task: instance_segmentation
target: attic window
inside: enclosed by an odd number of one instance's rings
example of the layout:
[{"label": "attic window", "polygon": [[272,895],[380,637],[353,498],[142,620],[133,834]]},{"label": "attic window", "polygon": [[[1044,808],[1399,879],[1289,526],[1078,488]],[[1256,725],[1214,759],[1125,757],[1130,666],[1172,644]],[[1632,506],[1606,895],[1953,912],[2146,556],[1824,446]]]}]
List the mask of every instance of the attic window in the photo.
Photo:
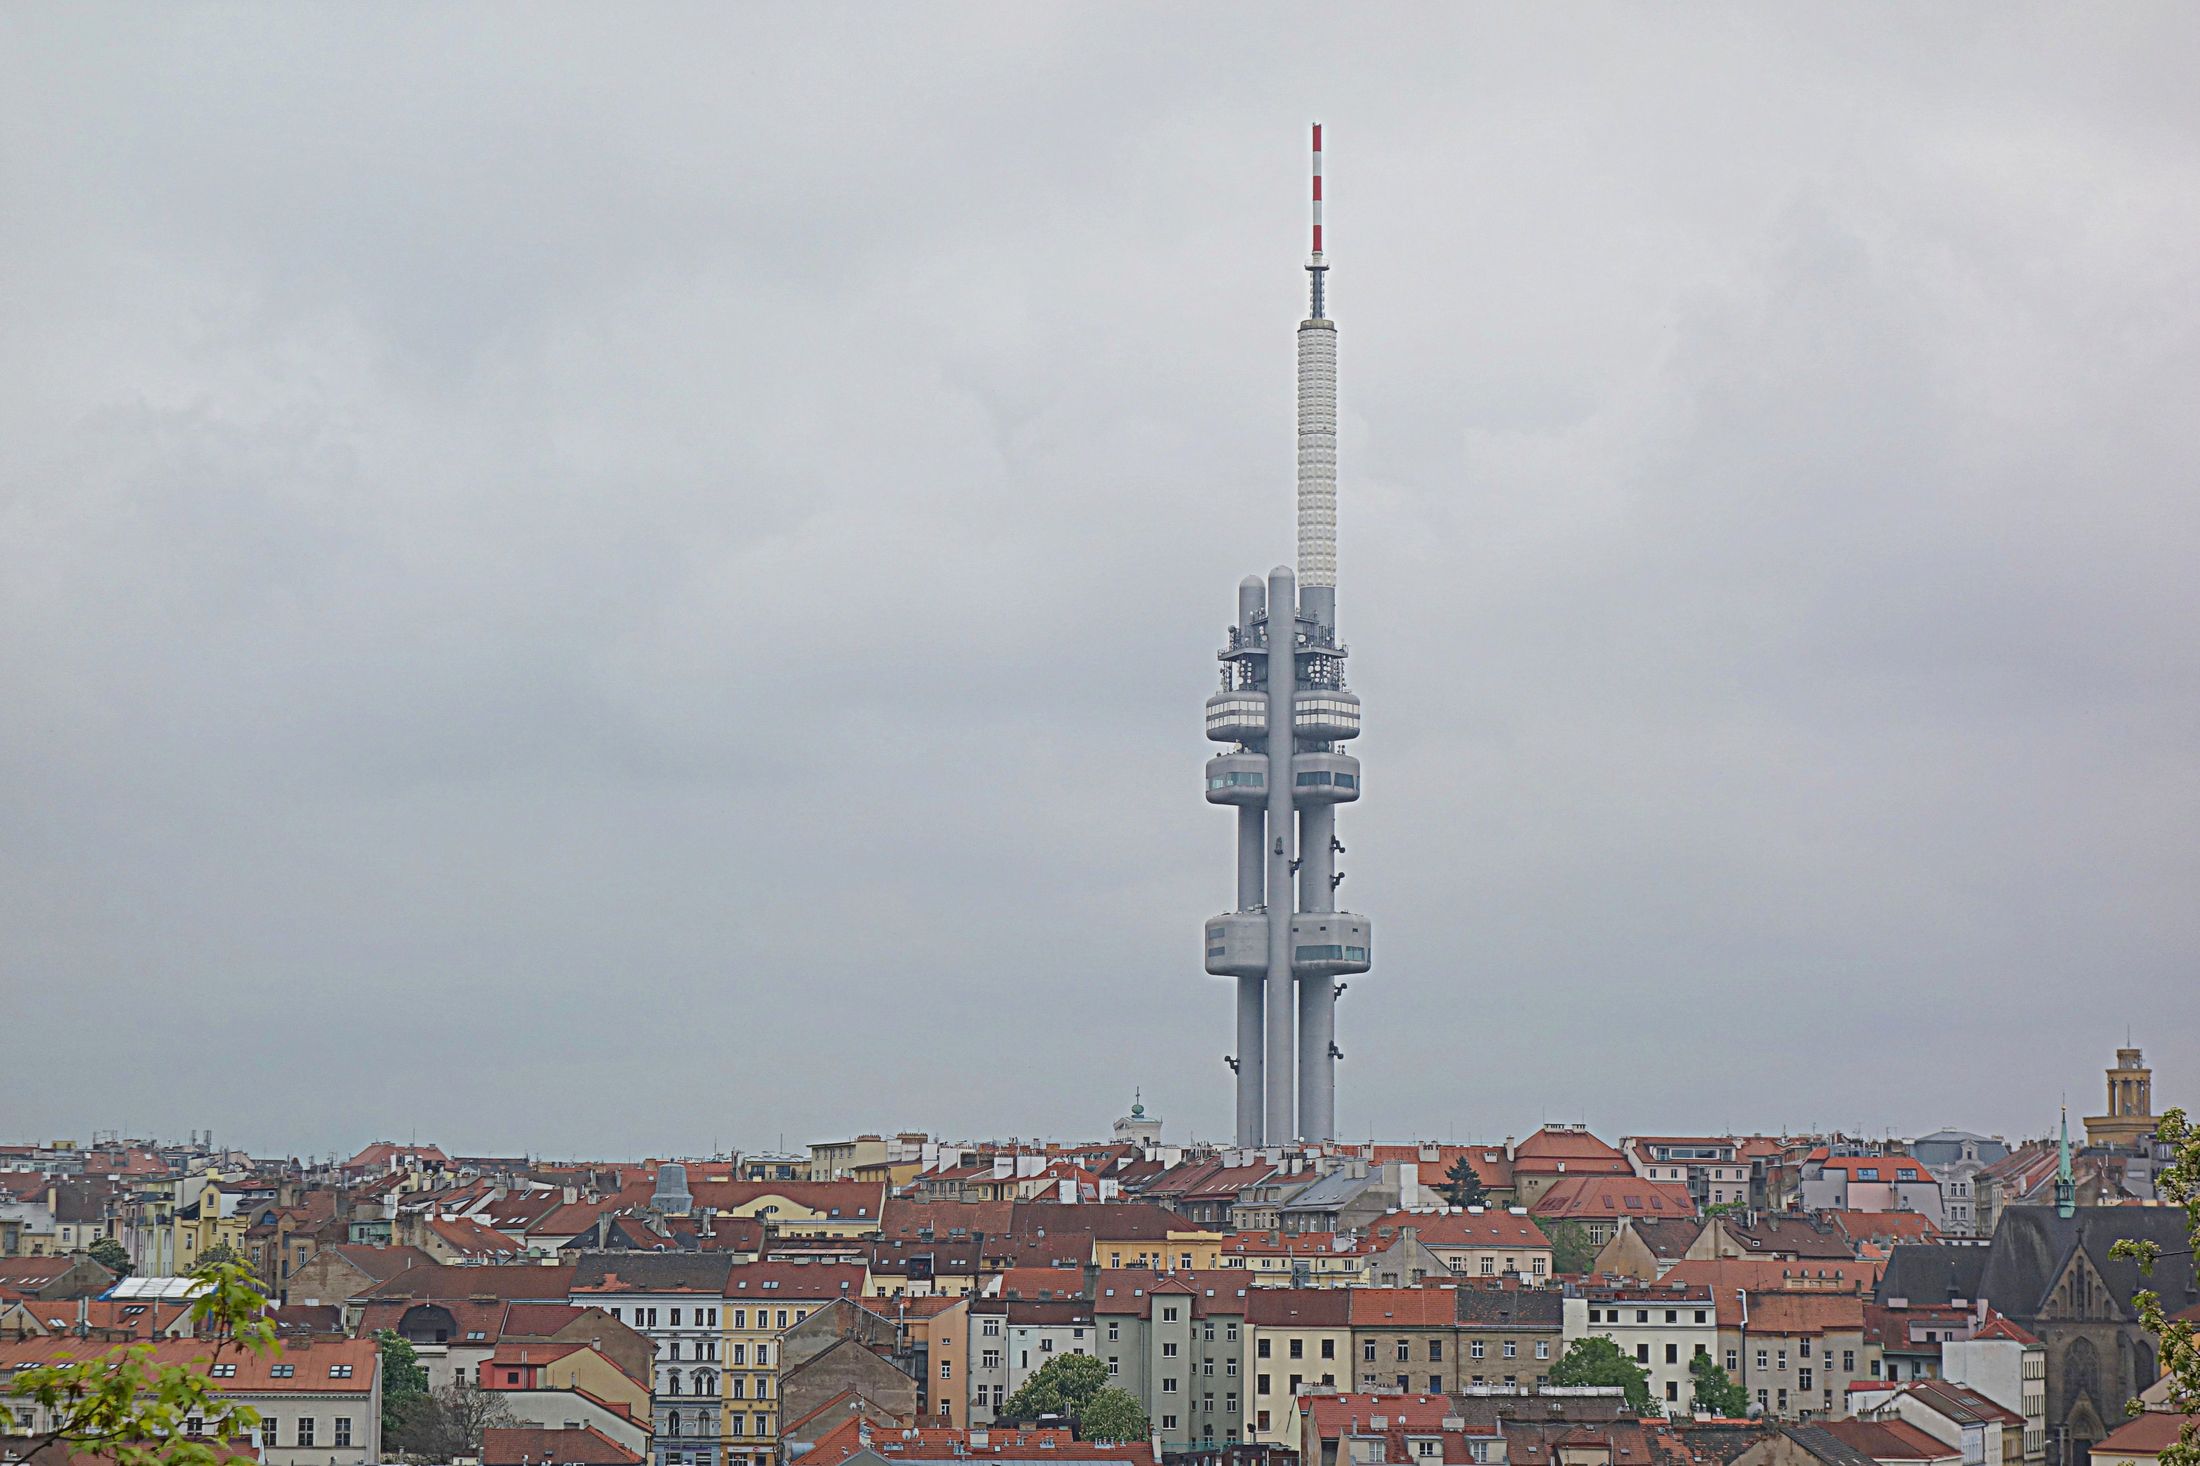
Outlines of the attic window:
[{"label": "attic window", "polygon": [[352,1377],[353,1365],[346,1363],[329,1365],[329,1378],[347,1379]]},{"label": "attic window", "polygon": [[484,1340],[486,1336],[485,1331],[481,1330],[472,1330],[467,1332],[465,1338],[471,1341],[480,1340]]},{"label": "attic window", "polygon": [[295,1364],[276,1364],[271,1367],[270,1373],[272,1378],[290,1378],[295,1376]]}]

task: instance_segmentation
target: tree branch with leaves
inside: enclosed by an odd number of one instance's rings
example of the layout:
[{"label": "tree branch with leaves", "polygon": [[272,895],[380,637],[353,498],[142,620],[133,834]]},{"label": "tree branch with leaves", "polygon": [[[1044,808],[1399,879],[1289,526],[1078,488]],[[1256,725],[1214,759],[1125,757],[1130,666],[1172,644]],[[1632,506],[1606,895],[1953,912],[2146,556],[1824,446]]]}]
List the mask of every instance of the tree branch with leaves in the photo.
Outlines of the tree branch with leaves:
[{"label": "tree branch with leaves", "polygon": [[[2141,1326],[2157,1337],[2159,1363],[2166,1378],[2164,1409],[2182,1417],[2178,1439],[2161,1449],[2159,1466],[2200,1466],[2200,1346],[2195,1343],[2195,1324],[2171,1317],[2156,1291],[2141,1288],[2133,1298]],[[2200,1247],[2200,1129],[2190,1123],[2182,1109],[2172,1108],[2160,1116],[2155,1137],[2170,1150],[2170,1161],[2156,1177],[2156,1191],[2163,1201],[2183,1208],[2187,1217],[2188,1255]],[[2111,1256],[2132,1260],[2148,1275],[2163,1254],[2158,1242],[2123,1237],[2112,1244]],[[2135,1399],[2127,1407],[2134,1415],[2146,1408]]]},{"label": "tree branch with leaves", "polygon": [[227,1456],[230,1441],[252,1434],[261,1419],[256,1409],[225,1397],[213,1382],[212,1367],[225,1353],[272,1358],[281,1351],[275,1327],[266,1312],[266,1299],[249,1269],[235,1262],[204,1262],[190,1276],[199,1286],[188,1309],[197,1336],[210,1344],[209,1353],[186,1364],[158,1364],[159,1348],[150,1342],[121,1345],[98,1356],[24,1368],[9,1385],[7,1395],[39,1407],[47,1428],[10,1444],[20,1456],[56,1442],[106,1455],[122,1466],[215,1466]]}]

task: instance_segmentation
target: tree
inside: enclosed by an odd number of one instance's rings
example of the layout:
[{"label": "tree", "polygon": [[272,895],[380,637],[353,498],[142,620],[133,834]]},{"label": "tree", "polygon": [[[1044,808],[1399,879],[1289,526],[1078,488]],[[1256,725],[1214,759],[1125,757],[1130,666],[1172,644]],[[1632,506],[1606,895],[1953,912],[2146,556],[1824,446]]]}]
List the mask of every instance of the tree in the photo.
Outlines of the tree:
[{"label": "tree", "polygon": [[428,1394],[428,1378],[411,1343],[393,1331],[385,1328],[374,1335],[382,1363],[383,1385],[382,1421],[385,1439],[393,1439],[399,1434],[408,1415],[419,1408],[417,1402]]},{"label": "tree", "polygon": [[1561,1275],[1587,1274],[1593,1267],[1595,1258],[1600,1249],[1590,1237],[1586,1227],[1578,1221],[1561,1220],[1538,1224],[1551,1245],[1553,1256],[1553,1273]]},{"label": "tree", "polygon": [[456,1382],[432,1392],[413,1396],[398,1423],[393,1442],[397,1449],[435,1462],[480,1456],[483,1433],[487,1428],[519,1424],[506,1401],[496,1392],[482,1389],[470,1383]]},{"label": "tree", "polygon": [[1734,1382],[1709,1353],[1698,1353],[1689,1364],[1693,1387],[1692,1407],[1695,1413],[1730,1419],[1747,1418],[1750,1402],[1747,1389]]},{"label": "tree", "polygon": [[[112,1457],[121,1466],[216,1466],[234,1439],[251,1434],[261,1418],[256,1410],[224,1397],[213,1382],[212,1370],[223,1356],[249,1353],[271,1358],[281,1352],[274,1325],[266,1315],[267,1301],[248,1269],[231,1262],[203,1262],[190,1275],[200,1285],[188,1310],[198,1337],[209,1344],[208,1352],[184,1364],[155,1364],[158,1351],[151,1342],[118,1346],[97,1357],[21,1369],[6,1393],[37,1406],[48,1428],[10,1446],[22,1456],[52,1443]],[[187,1432],[187,1421],[200,1421],[199,1432]]]},{"label": "tree", "polygon": [[1009,1420],[1028,1421],[1043,1415],[1055,1414],[1075,1417],[1085,1403],[1108,1386],[1106,1366],[1097,1358],[1086,1354],[1071,1353],[1057,1356],[1044,1365],[1005,1401],[998,1414]]},{"label": "tree", "polygon": [[[2160,1450],[2160,1466],[2200,1466],[2200,1342],[2196,1342],[2196,1324],[2170,1317],[2159,1296],[2148,1288],[2137,1291],[2133,1300],[2142,1326],[2158,1338],[2158,1358],[2166,1383],[2165,1410],[2182,1418],[2178,1439]],[[2156,1138],[2170,1149],[2171,1162],[2154,1178],[2158,1196],[2185,1209],[2190,1253],[2200,1248],[2200,1129],[2189,1122],[2183,1109],[2171,1108],[2158,1121]],[[2113,1242],[2112,1255],[2136,1261],[2143,1272],[2150,1274],[2162,1251],[2154,1241],[2126,1238]],[[2141,1403],[2133,1399],[2127,1409],[2138,1414]]]},{"label": "tree", "polygon": [[1576,1339],[1550,1370],[1550,1383],[1555,1386],[1621,1386],[1624,1390],[1628,1407],[1638,1415],[1650,1414],[1651,1408],[1648,1373],[1639,1364],[1623,1355],[1614,1340],[1601,1336]]},{"label": "tree", "polygon": [[1444,1181],[1436,1188],[1453,1207],[1487,1206],[1487,1193],[1479,1175],[1463,1154],[1455,1160],[1445,1173]]},{"label": "tree", "polygon": [[1150,1437],[1151,1429],[1148,1417],[1136,1396],[1125,1389],[1110,1387],[1101,1389],[1089,1397],[1076,1412],[1076,1430],[1082,1440],[1120,1443],[1144,1441]]},{"label": "tree", "polygon": [[242,1260],[237,1252],[225,1241],[217,1241],[200,1256],[199,1265],[203,1267],[211,1264],[228,1265],[238,1263]]},{"label": "tree", "polygon": [[86,1255],[119,1278],[129,1276],[132,1271],[132,1260],[126,1248],[113,1238],[104,1237],[94,1240],[86,1250]]}]

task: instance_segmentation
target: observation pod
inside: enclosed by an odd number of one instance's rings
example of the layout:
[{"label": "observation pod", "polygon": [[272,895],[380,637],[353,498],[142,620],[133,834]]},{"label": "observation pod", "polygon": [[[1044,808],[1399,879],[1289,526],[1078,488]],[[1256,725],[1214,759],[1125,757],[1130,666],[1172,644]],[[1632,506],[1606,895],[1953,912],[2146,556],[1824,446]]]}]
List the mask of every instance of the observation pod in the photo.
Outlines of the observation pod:
[{"label": "observation pod", "polygon": [[1250,689],[1234,689],[1216,693],[1207,700],[1205,715],[1206,736],[1212,741],[1235,743],[1265,738],[1267,726],[1265,693]]},{"label": "observation pod", "polygon": [[[1361,706],[1357,695],[1341,688],[1324,688],[1298,691],[1294,705],[1294,731],[1298,739],[1317,742],[1339,741],[1356,737],[1360,734]],[[1214,702],[1211,698],[1209,705],[1211,719]]]},{"label": "observation pod", "polygon": [[1367,972],[1371,965],[1371,923],[1365,916],[1344,912],[1302,914],[1293,918],[1291,926],[1293,976],[1297,977],[1345,976]]},{"label": "observation pod", "polygon": [[[1360,763],[1356,757],[1334,752],[1295,753],[1292,761],[1295,805],[1301,807],[1353,801],[1360,797]],[[1209,800],[1219,798],[1210,787]],[[1222,760],[1210,760],[1210,770]]]},{"label": "observation pod", "polygon": [[1266,755],[1240,750],[1211,757],[1206,764],[1206,798],[1210,803],[1257,807],[1265,804],[1268,761]]},{"label": "observation pod", "polygon": [[1267,973],[1269,955],[1266,913],[1257,910],[1224,914],[1209,918],[1205,925],[1205,971],[1211,976],[1262,977]]}]

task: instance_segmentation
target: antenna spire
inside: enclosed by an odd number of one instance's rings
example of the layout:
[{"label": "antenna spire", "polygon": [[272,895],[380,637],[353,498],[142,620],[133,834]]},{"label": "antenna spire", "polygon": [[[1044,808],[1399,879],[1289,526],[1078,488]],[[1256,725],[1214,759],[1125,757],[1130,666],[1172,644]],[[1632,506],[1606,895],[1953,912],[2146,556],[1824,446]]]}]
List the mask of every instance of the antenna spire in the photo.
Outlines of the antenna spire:
[{"label": "antenna spire", "polygon": [[1311,280],[1311,318],[1324,319],[1324,288],[1326,267],[1323,239],[1322,127],[1318,122],[1312,125],[1311,178],[1311,235],[1312,251],[1307,266]]}]

